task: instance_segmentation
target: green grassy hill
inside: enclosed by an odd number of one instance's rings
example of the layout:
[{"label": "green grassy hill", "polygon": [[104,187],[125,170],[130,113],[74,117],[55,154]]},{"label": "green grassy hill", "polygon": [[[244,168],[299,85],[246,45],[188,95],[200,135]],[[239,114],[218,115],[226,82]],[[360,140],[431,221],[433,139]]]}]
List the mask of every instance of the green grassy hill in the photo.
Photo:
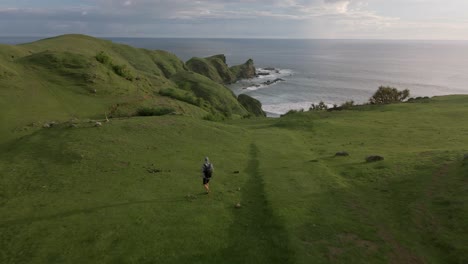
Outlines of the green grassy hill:
[{"label": "green grassy hill", "polygon": [[[231,107],[233,115],[241,111],[222,86],[211,86],[209,78],[184,70],[184,64],[165,52],[149,52],[137,59],[139,50],[119,45],[123,51],[104,50],[116,65],[126,64],[137,80],[130,81],[115,74],[109,66],[92,59],[105,47],[92,47],[88,54],[74,51],[70,44],[97,40],[96,45],[115,45],[110,43],[81,36],[70,36],[71,40],[50,39],[28,45],[0,47],[2,71],[7,73],[0,79],[2,136],[0,145],[0,263],[468,263],[468,162],[464,156],[468,151],[468,96],[447,96],[408,103],[379,106],[354,107],[344,111],[318,111],[292,114],[278,119],[258,118],[213,122],[201,119],[209,113],[228,113],[222,106]],[[186,114],[155,117],[116,117],[98,127],[87,119],[91,117],[102,118],[101,114],[117,103],[117,111],[131,111],[132,107],[168,104]],[[204,156],[209,156],[215,166],[210,195],[204,194],[200,174]],[[91,73],[101,76],[95,80],[97,93],[87,91],[89,85],[78,75]],[[39,122],[66,119],[73,116],[78,118],[43,129]],[[364,158],[370,155],[382,155],[385,161],[367,163]],[[166,66],[140,67],[136,60],[153,65],[162,58]],[[56,50],[48,49],[47,41],[57,41]],[[349,152],[348,157],[334,157],[339,150]],[[155,80],[165,81],[168,86],[158,87]],[[123,55],[136,52],[134,61]]]},{"label": "green grassy hill", "polygon": [[[161,107],[172,108],[178,114],[199,117],[212,116],[238,118],[248,114],[229,89],[198,74],[191,74],[185,64],[174,55],[164,51],[151,51],[118,44],[82,35],[66,35],[17,46],[0,45],[0,109],[6,109],[0,116],[0,120],[3,124],[0,134],[6,136],[8,131],[22,129],[27,125],[44,123],[48,121],[64,121],[74,118],[102,119],[106,114],[113,117],[132,116],[142,107]],[[197,79],[203,79],[204,88],[192,91],[188,95],[183,91]],[[227,102],[222,109],[217,105],[204,104],[205,101],[222,103]]]}]

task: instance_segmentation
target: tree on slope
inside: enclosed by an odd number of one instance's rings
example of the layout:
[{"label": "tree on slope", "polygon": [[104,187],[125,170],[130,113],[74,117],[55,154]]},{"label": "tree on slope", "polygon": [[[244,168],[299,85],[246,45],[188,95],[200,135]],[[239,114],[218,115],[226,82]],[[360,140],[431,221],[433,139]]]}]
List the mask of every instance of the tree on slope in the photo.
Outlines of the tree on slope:
[{"label": "tree on slope", "polygon": [[391,87],[381,86],[379,88],[369,100],[370,104],[388,104],[392,103],[401,102],[408,98],[411,92],[407,89],[400,91],[399,91],[395,88]]}]

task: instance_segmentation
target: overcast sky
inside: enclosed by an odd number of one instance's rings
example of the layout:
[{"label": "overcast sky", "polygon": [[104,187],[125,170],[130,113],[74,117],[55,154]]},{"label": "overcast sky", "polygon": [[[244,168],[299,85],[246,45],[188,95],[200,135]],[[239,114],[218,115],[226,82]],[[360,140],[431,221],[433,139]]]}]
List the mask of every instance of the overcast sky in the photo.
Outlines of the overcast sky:
[{"label": "overcast sky", "polygon": [[179,37],[252,38],[319,38],[358,39],[457,39],[468,40],[468,0],[269,0],[94,0],[0,0],[0,36],[47,36],[71,33],[80,33],[103,37]]}]

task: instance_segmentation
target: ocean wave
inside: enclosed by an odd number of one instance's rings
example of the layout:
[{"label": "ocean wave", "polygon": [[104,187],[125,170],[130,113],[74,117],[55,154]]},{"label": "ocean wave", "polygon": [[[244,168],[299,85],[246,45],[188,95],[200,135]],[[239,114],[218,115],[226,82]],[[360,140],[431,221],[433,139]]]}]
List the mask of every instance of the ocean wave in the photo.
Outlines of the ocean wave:
[{"label": "ocean wave", "polygon": [[268,87],[268,85],[251,85],[253,86],[249,86],[244,88],[243,89],[251,91],[253,91],[264,88]]},{"label": "ocean wave", "polygon": [[257,71],[257,75],[256,79],[274,79],[289,76],[293,75],[293,71],[290,69],[269,68],[268,68],[257,68],[256,71]]},{"label": "ocean wave", "polygon": [[294,72],[290,69],[268,68],[257,68],[257,77],[250,79],[246,79],[236,82],[241,85],[243,90],[253,91],[269,87],[280,82],[288,81],[282,78],[294,75]]}]

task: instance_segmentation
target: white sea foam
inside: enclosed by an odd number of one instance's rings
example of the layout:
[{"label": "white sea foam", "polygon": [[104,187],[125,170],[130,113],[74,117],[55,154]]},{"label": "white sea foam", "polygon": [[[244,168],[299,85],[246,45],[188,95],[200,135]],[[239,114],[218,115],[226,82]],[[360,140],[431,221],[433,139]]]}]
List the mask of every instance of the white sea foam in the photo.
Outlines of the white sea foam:
[{"label": "white sea foam", "polygon": [[[271,113],[275,115],[279,115],[284,114],[291,110],[299,110],[303,109],[304,111],[308,111],[312,104],[317,104],[320,102],[316,102],[305,101],[301,102],[282,103],[276,104],[266,104],[262,106],[262,109],[266,112]],[[329,108],[333,107],[333,104],[330,104],[326,103],[326,104]]]},{"label": "white sea foam", "polygon": [[265,73],[269,75],[260,75],[255,79],[275,79],[289,76],[293,75],[293,71],[290,69],[280,69],[276,68],[270,69],[261,68],[257,68],[257,73]]},{"label": "white sea foam", "polygon": [[297,102],[295,103],[289,103],[269,104],[263,105],[262,107],[264,111],[275,114],[283,114],[289,111],[290,110],[299,110],[301,109],[308,110],[312,104],[312,102]]},{"label": "white sea foam", "polygon": [[[238,81],[243,87],[242,89],[253,91],[269,87],[283,81],[288,81],[283,79],[293,75],[295,73],[289,69],[281,69],[275,68],[269,69],[261,68],[257,68],[257,73],[264,74],[269,74],[267,75],[260,75],[252,79]],[[276,80],[279,80],[273,83],[266,84],[264,83],[269,81],[272,82]]]},{"label": "white sea foam", "polygon": [[268,85],[251,85],[253,86],[249,86],[244,89],[248,90],[253,91],[264,88],[268,87]]}]

